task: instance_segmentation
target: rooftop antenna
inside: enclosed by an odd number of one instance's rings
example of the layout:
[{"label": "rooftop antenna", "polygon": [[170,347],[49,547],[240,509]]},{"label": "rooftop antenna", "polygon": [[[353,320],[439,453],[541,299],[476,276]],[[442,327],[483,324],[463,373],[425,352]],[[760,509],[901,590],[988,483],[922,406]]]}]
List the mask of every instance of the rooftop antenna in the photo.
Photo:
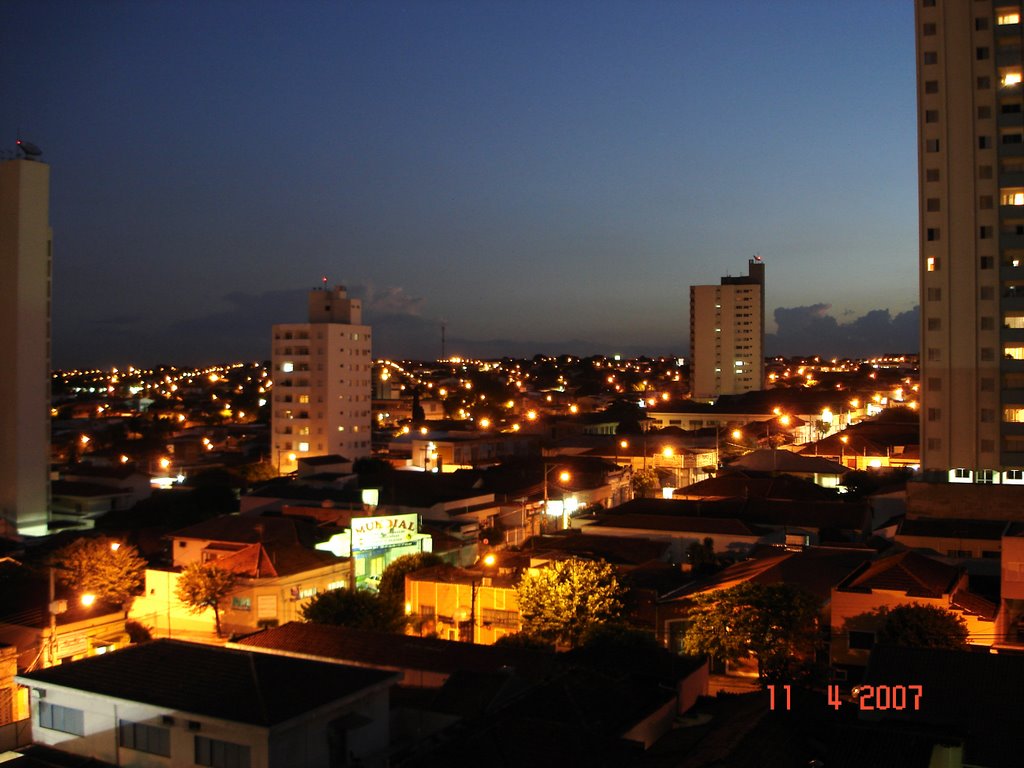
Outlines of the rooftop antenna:
[{"label": "rooftop antenna", "polygon": [[327,288],[328,278],[325,274],[322,277],[322,286],[325,290]]},{"label": "rooftop antenna", "polygon": [[33,160],[41,156],[42,151],[39,147],[32,143],[18,138],[15,143],[24,155],[24,159]]}]

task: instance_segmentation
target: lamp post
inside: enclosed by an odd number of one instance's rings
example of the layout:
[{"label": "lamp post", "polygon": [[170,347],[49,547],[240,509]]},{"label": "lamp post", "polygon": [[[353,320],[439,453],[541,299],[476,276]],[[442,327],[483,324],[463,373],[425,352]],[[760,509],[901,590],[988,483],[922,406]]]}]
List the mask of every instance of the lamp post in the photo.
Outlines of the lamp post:
[{"label": "lamp post", "polygon": [[[481,582],[474,576],[471,580],[471,597],[470,620],[470,644],[477,644],[477,638],[476,603],[477,592]],[[496,557],[493,553],[489,553],[481,559],[481,580],[485,578],[483,569],[493,567],[496,561]]]},{"label": "lamp post", "polygon": [[[547,518],[548,512],[548,503],[549,499],[548,488],[548,476],[553,469],[557,468],[556,464],[543,463],[543,513]],[[564,470],[559,473],[559,481],[564,484],[571,480],[571,475],[568,471]]]}]

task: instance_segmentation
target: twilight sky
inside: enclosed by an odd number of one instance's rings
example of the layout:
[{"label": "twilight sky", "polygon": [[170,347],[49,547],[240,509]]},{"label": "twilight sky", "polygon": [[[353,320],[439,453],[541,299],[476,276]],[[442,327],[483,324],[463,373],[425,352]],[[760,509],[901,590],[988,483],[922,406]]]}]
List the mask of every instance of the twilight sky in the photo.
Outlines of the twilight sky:
[{"label": "twilight sky", "polygon": [[913,5],[909,0],[811,0],[517,1],[459,0],[296,2],[15,2],[5,2],[0,35],[0,150],[13,149],[17,133],[40,146],[52,167],[51,218],[54,230],[54,366],[186,363],[269,357],[270,323],[303,320],[306,292],[325,276],[364,297],[378,355],[437,357],[441,321],[448,323],[448,352],[492,356],[541,352],[682,354],[688,350],[688,286],[743,272],[755,252],[766,259],[770,352],[856,354],[917,349],[917,227]]}]

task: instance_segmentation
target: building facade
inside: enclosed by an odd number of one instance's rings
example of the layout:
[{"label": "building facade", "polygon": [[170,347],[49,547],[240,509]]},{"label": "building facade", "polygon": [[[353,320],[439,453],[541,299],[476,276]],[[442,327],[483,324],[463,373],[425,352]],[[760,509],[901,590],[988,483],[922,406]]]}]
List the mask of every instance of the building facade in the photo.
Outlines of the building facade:
[{"label": "building facade", "polygon": [[52,235],[49,222],[49,166],[36,160],[16,159],[0,161],[0,369],[0,436],[0,515],[9,532],[41,536],[48,532],[50,438],[50,304]]},{"label": "building facade", "polygon": [[1021,3],[969,0],[916,0],[920,223],[921,389],[921,465],[928,479],[992,483],[1024,479],[1024,119]]},{"label": "building facade", "polygon": [[281,474],[295,472],[299,458],[337,453],[349,460],[367,457],[371,454],[371,401],[372,385],[371,328],[362,324],[360,300],[349,298],[343,286],[310,290],[307,323],[274,325],[272,353],[273,386],[272,401],[272,439],[273,459]]},{"label": "building facade", "polygon": [[693,399],[712,400],[723,394],[738,394],[763,388],[764,375],[764,294],[765,266],[760,257],[753,257],[748,264],[748,276],[722,277],[720,285],[698,285],[690,287],[690,313],[691,391]]}]

